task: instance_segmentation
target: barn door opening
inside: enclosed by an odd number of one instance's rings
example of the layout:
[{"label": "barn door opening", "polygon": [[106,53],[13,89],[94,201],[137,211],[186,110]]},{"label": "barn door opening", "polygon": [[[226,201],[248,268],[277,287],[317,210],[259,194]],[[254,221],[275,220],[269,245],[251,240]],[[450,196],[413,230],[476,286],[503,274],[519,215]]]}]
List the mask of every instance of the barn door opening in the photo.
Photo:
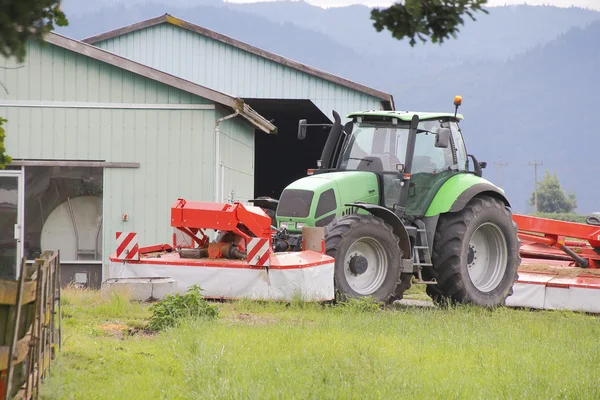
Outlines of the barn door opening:
[{"label": "barn door opening", "polygon": [[279,132],[275,135],[270,135],[257,131],[255,137],[255,197],[265,196],[278,199],[284,188],[294,181],[307,175],[307,169],[316,168],[317,161],[320,157],[328,135],[329,129],[311,129],[305,140],[298,140],[298,124],[300,119],[307,119],[310,123],[321,124],[331,124],[330,119],[317,107],[309,100],[253,99],[244,99],[252,108],[268,120],[272,120]]}]

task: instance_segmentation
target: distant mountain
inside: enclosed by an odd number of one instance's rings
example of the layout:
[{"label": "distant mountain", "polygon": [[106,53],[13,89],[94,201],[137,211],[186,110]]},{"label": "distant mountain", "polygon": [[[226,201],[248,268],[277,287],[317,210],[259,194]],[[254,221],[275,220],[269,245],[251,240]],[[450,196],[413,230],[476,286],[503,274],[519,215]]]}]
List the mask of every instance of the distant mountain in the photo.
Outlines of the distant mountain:
[{"label": "distant mountain", "polygon": [[[221,7],[252,14],[275,23],[287,22],[306,29],[326,34],[341,45],[352,49],[362,55],[392,56],[398,60],[412,61],[429,59],[433,62],[439,60],[461,62],[466,58],[484,60],[503,60],[550,41],[574,27],[584,27],[594,21],[600,20],[600,12],[571,7],[563,8],[544,6],[518,6],[488,7],[489,14],[476,13],[476,23],[467,18],[457,40],[450,40],[442,46],[430,44],[411,48],[406,41],[399,42],[386,32],[377,33],[373,27],[369,7],[358,5],[325,9],[311,5],[303,1],[286,0],[239,4],[213,0],[63,0],[63,8],[68,14],[78,18],[86,14],[99,16],[98,9],[126,4],[132,15],[147,15],[156,4],[162,9],[192,10],[208,6]],[[103,18],[92,25],[115,25],[113,18]],[[185,13],[181,18],[188,18]]]},{"label": "distant mountain", "polygon": [[550,41],[557,36],[576,26],[583,27],[594,21],[600,20],[600,12],[586,10],[579,8],[565,8],[534,6],[487,7],[489,14],[479,13],[475,14],[477,21],[473,22],[468,17],[459,34],[458,40],[451,40],[441,46],[431,44],[411,48],[406,40],[401,42],[395,39],[387,32],[377,33],[370,18],[370,8],[358,5],[346,7],[323,9],[301,1],[284,1],[240,4],[228,3],[229,8],[256,14],[273,21],[281,21],[292,22],[296,25],[325,33],[340,43],[363,54],[380,55],[396,54],[399,59],[409,53],[413,59],[451,59],[461,62],[464,58],[484,60],[490,59],[503,60]]},{"label": "distant mountain", "polygon": [[72,16],[69,27],[57,29],[59,33],[76,38],[82,38],[167,13],[276,53],[394,94],[398,110],[452,111],[452,97],[457,94],[463,95],[465,120],[462,125],[470,153],[490,163],[483,175],[499,184],[499,169],[493,162],[509,162],[503,169],[503,184],[517,212],[528,212],[527,200],[533,189],[533,168],[527,164],[534,160],[542,161],[538,174],[540,180],[546,169],[557,174],[566,190],[577,192],[580,213],[600,212],[600,134],[595,131],[595,116],[600,88],[600,54],[595,51],[600,40],[600,13],[574,8],[516,6],[491,8],[489,15],[479,15],[477,23],[467,23],[458,38],[441,45],[418,45],[411,49],[405,42],[391,39],[387,33],[378,34],[371,25],[368,7],[356,6],[325,10],[302,2],[286,2],[242,4],[223,3],[218,0],[174,0],[165,5],[166,0],[129,0],[126,6],[114,1],[100,10],[90,8],[104,1],[88,2],[65,0],[64,11]]},{"label": "distant mountain", "polygon": [[455,92],[463,95],[465,120],[462,125],[469,150],[480,159],[490,162],[484,174],[498,184],[500,170],[493,162],[509,162],[503,169],[503,184],[519,213],[528,210],[527,201],[534,187],[533,167],[527,164],[535,160],[542,161],[538,174],[540,180],[546,169],[557,174],[566,190],[577,192],[579,211],[588,213],[600,209],[600,134],[596,128],[596,116],[600,86],[600,54],[592,51],[600,40],[600,21],[583,29],[575,28],[547,44],[504,63],[467,64],[444,72],[445,78],[423,75],[424,84],[411,89],[429,94],[415,98],[414,108],[419,109],[444,107]]}]

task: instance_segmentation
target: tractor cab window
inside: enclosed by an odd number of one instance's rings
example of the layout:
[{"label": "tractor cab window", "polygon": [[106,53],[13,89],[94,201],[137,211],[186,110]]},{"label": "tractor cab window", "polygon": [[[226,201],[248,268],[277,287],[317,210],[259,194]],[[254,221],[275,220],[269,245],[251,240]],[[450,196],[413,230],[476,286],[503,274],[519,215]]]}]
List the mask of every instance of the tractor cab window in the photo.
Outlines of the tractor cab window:
[{"label": "tractor cab window", "polygon": [[412,174],[425,173],[436,174],[449,169],[455,165],[452,144],[446,148],[435,148],[437,130],[441,127],[439,121],[424,121],[419,124],[419,128],[432,132],[422,132],[417,134],[413,161]]},{"label": "tractor cab window", "polygon": [[368,124],[360,124],[355,127],[343,152],[340,163],[340,169],[345,170],[355,170],[376,172],[380,173],[391,172],[397,173],[397,165],[404,163],[406,152],[405,148],[408,135],[408,127],[404,125],[400,126],[380,126]]},{"label": "tractor cab window", "polygon": [[430,132],[421,132],[417,134],[413,160],[412,173],[408,201],[406,205],[406,212],[410,215],[421,216],[425,214],[435,194],[444,182],[456,173],[459,168],[457,161],[457,152],[455,149],[455,136],[453,133],[448,148],[439,148],[435,147],[436,139],[435,133],[441,128],[451,128],[448,121],[432,120],[420,121],[419,128]]}]

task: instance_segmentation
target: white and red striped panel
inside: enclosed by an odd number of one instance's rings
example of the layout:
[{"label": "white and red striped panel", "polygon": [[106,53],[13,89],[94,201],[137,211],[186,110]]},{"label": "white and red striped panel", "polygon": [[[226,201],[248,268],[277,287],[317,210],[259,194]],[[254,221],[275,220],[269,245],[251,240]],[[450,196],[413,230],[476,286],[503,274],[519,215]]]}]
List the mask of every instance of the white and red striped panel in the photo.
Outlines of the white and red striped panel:
[{"label": "white and red striped panel", "polygon": [[119,260],[139,260],[139,248],[138,237],[137,233],[131,232],[117,232],[116,235],[117,248],[116,253],[116,258]]},{"label": "white and red striped panel", "polygon": [[248,264],[252,266],[269,267],[270,265],[270,256],[271,252],[270,245],[270,240],[261,238],[252,238],[249,242],[247,246],[247,258]]}]

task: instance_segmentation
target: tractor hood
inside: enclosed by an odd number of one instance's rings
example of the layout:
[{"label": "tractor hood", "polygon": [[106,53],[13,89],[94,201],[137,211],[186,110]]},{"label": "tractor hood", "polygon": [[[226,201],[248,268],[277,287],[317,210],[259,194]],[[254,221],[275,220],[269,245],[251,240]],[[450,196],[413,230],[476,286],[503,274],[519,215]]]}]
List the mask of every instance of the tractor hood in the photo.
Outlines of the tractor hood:
[{"label": "tractor hood", "polygon": [[345,171],[319,174],[302,178],[294,182],[283,190],[276,213],[278,227],[285,226],[292,232],[300,231],[303,226],[314,226],[321,227],[325,226],[337,216],[341,216],[345,211],[344,204],[358,201],[379,204],[379,191],[377,174],[371,172],[357,171]]}]

